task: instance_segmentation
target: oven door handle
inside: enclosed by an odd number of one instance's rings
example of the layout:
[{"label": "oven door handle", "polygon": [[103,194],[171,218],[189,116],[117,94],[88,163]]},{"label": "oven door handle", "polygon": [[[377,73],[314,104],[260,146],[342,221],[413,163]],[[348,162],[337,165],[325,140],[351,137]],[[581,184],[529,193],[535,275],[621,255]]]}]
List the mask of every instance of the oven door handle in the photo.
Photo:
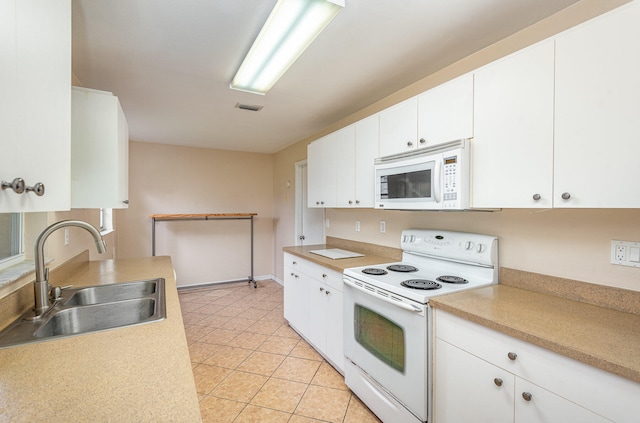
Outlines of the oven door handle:
[{"label": "oven door handle", "polygon": [[[421,308],[411,304],[407,304],[400,302],[395,301],[380,295],[375,295],[375,298],[383,301],[403,309],[408,311],[421,313],[422,309]],[[343,283],[350,287],[360,291],[369,296],[374,296],[366,290],[358,286],[349,280],[343,277]]]}]

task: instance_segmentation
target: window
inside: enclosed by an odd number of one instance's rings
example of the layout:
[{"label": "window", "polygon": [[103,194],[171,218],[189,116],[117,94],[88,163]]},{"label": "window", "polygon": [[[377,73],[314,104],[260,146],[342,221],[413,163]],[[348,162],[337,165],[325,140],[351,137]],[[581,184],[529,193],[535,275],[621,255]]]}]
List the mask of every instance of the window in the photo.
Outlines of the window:
[{"label": "window", "polygon": [[114,209],[108,208],[100,208],[100,217],[99,228],[100,232],[104,234],[106,232],[112,231],[113,229],[112,210]]},{"label": "window", "polygon": [[0,213],[0,269],[8,267],[15,264],[20,261],[24,260],[23,233],[23,215],[20,213]]}]

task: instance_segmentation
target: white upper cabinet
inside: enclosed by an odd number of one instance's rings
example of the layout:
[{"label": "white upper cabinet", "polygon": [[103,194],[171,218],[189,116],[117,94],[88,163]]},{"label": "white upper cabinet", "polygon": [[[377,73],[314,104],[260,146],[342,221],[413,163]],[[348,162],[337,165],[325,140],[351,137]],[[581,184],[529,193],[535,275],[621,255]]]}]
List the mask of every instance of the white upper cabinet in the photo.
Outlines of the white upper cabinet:
[{"label": "white upper cabinet", "polygon": [[379,117],[380,144],[379,153],[381,157],[413,150],[417,148],[417,121],[418,101],[416,96],[388,108],[380,112]]},{"label": "white upper cabinet", "polygon": [[333,147],[330,152],[330,160],[335,163],[336,179],[336,207],[353,207],[355,204],[355,194],[356,190],[355,179],[355,174],[357,170],[355,165],[356,161],[355,138],[355,126],[351,125],[332,133]]},{"label": "white upper cabinet", "polygon": [[635,184],[640,178],[640,167],[637,162],[640,155],[640,62],[638,48],[640,37],[640,2],[634,1],[559,35],[556,39],[555,187],[554,202],[555,207],[640,208],[640,191]]},{"label": "white upper cabinet", "polygon": [[374,161],[379,155],[379,115],[376,114],[360,121],[355,124],[355,196],[354,207],[373,208],[374,204],[374,183],[375,179],[374,168]]},{"label": "white upper cabinet", "polygon": [[475,96],[474,101],[474,138],[472,142],[472,208],[543,208],[552,207],[553,186],[554,110],[554,40],[547,40],[517,52],[477,70],[474,75]]},{"label": "white upper cabinet", "polygon": [[338,140],[336,133],[332,133],[317,140],[308,145],[307,153],[308,171],[308,207],[316,207],[320,208],[329,207],[335,207],[336,203],[336,183],[337,175],[336,168],[337,164],[334,159],[333,149],[336,147]]},{"label": "white upper cabinet", "polygon": [[474,134],[473,121],[474,81],[473,74],[467,74],[429,90],[418,96],[418,148],[431,146],[464,138],[472,138]]},{"label": "white upper cabinet", "polygon": [[374,161],[378,154],[378,115],[374,115],[341,129],[315,141],[308,146],[308,207],[335,207],[339,208],[362,207],[373,207],[374,187]]},{"label": "white upper cabinet", "polygon": [[[70,206],[70,192],[71,68],[71,2],[67,0],[3,0],[0,4],[0,115],[0,133],[3,137],[0,158],[0,180],[10,183],[17,178],[22,178],[27,189],[21,194],[17,194],[10,188],[0,190],[0,212],[21,212],[67,210]],[[40,197],[36,192],[43,193]]]},{"label": "white upper cabinet", "polygon": [[336,207],[342,208],[349,207],[373,208],[374,198],[374,161],[378,156],[378,140],[379,124],[378,115],[373,115],[337,132],[340,139],[339,143],[333,151],[333,159],[337,164],[337,200]]},{"label": "white upper cabinet", "polygon": [[72,94],[72,123],[71,208],[126,208],[128,204],[128,152],[129,144],[127,123],[118,98],[109,92],[73,87]]}]

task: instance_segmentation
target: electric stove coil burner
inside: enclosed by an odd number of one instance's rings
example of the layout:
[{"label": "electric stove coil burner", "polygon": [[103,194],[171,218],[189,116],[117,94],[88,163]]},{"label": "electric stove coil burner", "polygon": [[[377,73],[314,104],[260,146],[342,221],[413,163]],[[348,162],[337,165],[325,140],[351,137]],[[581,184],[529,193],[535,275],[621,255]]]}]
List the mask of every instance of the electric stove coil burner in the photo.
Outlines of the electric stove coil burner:
[{"label": "electric stove coil burner", "polygon": [[468,282],[469,281],[461,277],[457,276],[444,275],[437,278],[436,280],[440,282],[454,284],[467,284]]},{"label": "electric stove coil burner", "polygon": [[418,268],[415,267],[410,265],[399,264],[395,264],[387,267],[388,270],[396,272],[405,272],[405,273],[418,271]]},{"label": "electric stove coil burner", "polygon": [[378,268],[367,268],[363,270],[362,269],[362,273],[370,275],[374,275],[378,276],[387,274],[388,273],[386,270]]},{"label": "electric stove coil burner", "polygon": [[420,279],[412,279],[401,282],[401,286],[402,285],[409,288],[425,290],[432,290],[439,289],[443,286],[435,281]]}]

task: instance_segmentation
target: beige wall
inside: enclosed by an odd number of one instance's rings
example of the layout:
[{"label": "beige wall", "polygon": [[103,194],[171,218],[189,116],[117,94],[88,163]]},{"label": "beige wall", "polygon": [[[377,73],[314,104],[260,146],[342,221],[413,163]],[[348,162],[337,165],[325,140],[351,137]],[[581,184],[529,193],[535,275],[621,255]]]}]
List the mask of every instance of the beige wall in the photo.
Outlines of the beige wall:
[{"label": "beige wall", "polygon": [[[500,237],[500,261],[502,266],[640,291],[640,269],[617,266],[609,263],[610,240],[615,239],[640,241],[640,210],[554,210],[544,211],[522,210],[507,210],[492,213],[480,212],[412,212],[365,210],[330,209],[325,213],[331,224],[326,230],[326,236],[342,238],[399,248],[400,232],[406,228],[434,228],[494,234]],[[379,111],[389,106],[479,67],[503,56],[549,37],[588,19],[627,2],[627,0],[584,0],[559,13],[448,67],[339,122],[313,137],[302,141],[276,154],[275,161],[279,168],[274,181],[276,187],[284,186],[294,170],[294,163],[306,154],[306,146],[310,141]],[[273,202],[279,224],[275,234],[276,258],[276,277],[283,279],[281,246],[294,244],[294,203],[277,190]],[[387,234],[379,234],[379,220],[386,220]],[[355,220],[361,220],[361,232],[354,232]]]},{"label": "beige wall", "polygon": [[[116,217],[117,227],[118,258],[151,256],[151,214],[232,213],[258,213],[254,225],[255,276],[271,276],[273,259],[273,155],[224,151],[136,142],[130,142],[129,209],[117,211]],[[156,255],[171,255],[180,286],[246,278],[250,273],[250,221],[188,221],[184,222],[157,222],[156,227]]]}]

